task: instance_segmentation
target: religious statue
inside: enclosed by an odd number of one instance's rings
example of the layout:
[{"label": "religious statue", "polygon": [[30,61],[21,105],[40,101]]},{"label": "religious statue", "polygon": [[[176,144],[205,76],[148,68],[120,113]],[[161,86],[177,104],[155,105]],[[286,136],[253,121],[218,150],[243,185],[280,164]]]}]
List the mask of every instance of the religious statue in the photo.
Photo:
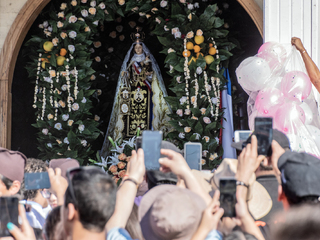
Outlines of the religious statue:
[{"label": "religious statue", "polygon": [[123,63],[119,77],[114,101],[113,108],[101,153],[104,157],[108,154],[110,145],[108,138],[109,136],[116,141],[121,138],[126,139],[130,138],[136,135],[138,129],[142,130],[157,130],[166,132],[170,129],[168,113],[170,115],[170,109],[164,98],[167,94],[158,64],[149,50],[142,41],[140,32],[133,35],[135,40],[127,54]]}]

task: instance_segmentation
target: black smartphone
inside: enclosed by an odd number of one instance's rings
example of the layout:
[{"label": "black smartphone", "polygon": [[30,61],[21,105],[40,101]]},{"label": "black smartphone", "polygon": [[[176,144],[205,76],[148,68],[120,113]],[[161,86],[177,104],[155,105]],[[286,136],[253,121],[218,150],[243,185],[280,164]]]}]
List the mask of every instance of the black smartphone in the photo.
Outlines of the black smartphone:
[{"label": "black smartphone", "polygon": [[142,148],[144,152],[145,164],[146,170],[159,170],[160,166],[159,162],[161,145],[162,139],[162,132],[160,131],[148,131],[144,130],[142,134]]},{"label": "black smartphone", "polygon": [[142,148],[142,137],[140,136],[136,138],[136,149],[135,147],[136,151],[138,151],[139,148]]},{"label": "black smartphone", "polygon": [[273,137],[273,122],[272,118],[255,117],[255,129],[254,131],[257,138],[258,144],[258,154],[260,155],[271,156],[272,154],[272,150],[271,145]]},{"label": "black smartphone", "polygon": [[186,161],[191,169],[195,169],[201,171],[202,169],[201,158],[202,160],[202,147],[201,143],[188,142],[184,144],[184,156],[186,160]]},{"label": "black smartphone", "polygon": [[234,178],[221,178],[219,183],[220,197],[220,207],[224,209],[224,213],[223,217],[235,217],[236,215],[235,209],[236,199],[236,179]]},{"label": "black smartphone", "polygon": [[14,197],[0,197],[0,237],[12,236],[8,230],[7,225],[10,222],[17,226],[19,226],[18,218],[19,214],[18,207],[19,202],[18,198]]},{"label": "black smartphone", "polygon": [[25,173],[24,175],[25,185],[25,189],[28,190],[47,189],[49,189],[51,186],[48,174],[48,172],[38,172],[36,173]]}]

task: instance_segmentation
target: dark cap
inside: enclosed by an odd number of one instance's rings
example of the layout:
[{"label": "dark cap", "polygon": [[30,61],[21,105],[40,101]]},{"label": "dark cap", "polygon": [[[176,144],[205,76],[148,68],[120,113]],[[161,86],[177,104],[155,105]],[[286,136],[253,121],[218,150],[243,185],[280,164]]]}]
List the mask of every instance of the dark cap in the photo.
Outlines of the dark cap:
[{"label": "dark cap", "polygon": [[309,154],[305,153],[300,153],[287,151],[278,159],[278,167],[281,172],[281,179],[284,192],[287,196],[295,197],[316,196],[320,196],[320,161],[318,158],[314,157]]},{"label": "dark cap", "polygon": [[[279,143],[280,146],[285,149],[286,148],[290,149],[290,144],[289,140],[285,134],[281,132],[276,129],[273,129],[273,140],[274,140]],[[232,143],[231,146],[236,149],[241,151],[246,144],[251,143],[251,137],[250,135],[248,139],[244,141],[236,142]],[[256,135],[256,134],[255,130],[252,134],[252,135]]]},{"label": "dark cap", "polygon": [[27,159],[25,155],[20,152],[16,151],[13,151],[0,147],[0,174],[13,181],[17,180],[21,183],[23,181],[25,164]]},{"label": "dark cap", "polygon": [[52,159],[49,163],[49,168],[54,168],[52,169],[60,168],[61,170],[61,176],[65,178],[66,178],[66,174],[67,170],[72,168],[76,168],[80,166],[78,161],[74,159],[64,158],[60,158],[62,159]]},{"label": "dark cap", "polygon": [[[180,150],[177,146],[170,142],[166,141],[162,141],[161,144],[161,149],[167,149],[172,150],[183,155],[183,151]],[[159,157],[163,158],[167,156],[161,154],[162,155]]]}]

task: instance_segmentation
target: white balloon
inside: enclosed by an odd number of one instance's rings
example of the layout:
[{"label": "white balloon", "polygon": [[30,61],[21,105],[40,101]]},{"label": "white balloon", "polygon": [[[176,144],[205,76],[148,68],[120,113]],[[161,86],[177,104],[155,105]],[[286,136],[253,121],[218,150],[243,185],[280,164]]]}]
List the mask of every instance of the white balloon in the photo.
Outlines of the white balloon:
[{"label": "white balloon", "polygon": [[306,125],[306,127],[309,133],[311,138],[313,139],[319,150],[320,150],[320,129],[319,129],[316,127],[312,125]]},{"label": "white balloon", "polygon": [[295,151],[300,152],[304,150],[303,147],[302,141],[301,141],[300,137],[294,134],[288,134],[286,135],[288,138],[290,143],[290,147],[292,151]]},{"label": "white balloon", "polygon": [[313,119],[313,113],[311,109],[307,103],[306,102],[302,102],[304,103],[300,104],[300,107],[304,110],[305,114],[305,124],[308,125],[312,123]]},{"label": "white balloon", "polygon": [[258,91],[264,88],[268,85],[270,85],[270,81],[271,71],[268,63],[265,59],[258,57],[250,57],[241,62],[241,63],[237,69],[236,68],[236,73],[238,81],[242,88],[248,91]]}]

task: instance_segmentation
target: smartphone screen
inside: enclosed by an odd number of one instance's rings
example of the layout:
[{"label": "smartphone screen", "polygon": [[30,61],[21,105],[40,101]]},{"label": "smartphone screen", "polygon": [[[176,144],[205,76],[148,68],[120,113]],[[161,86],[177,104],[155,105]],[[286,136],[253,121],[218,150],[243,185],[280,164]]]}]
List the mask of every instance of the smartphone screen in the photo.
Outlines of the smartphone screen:
[{"label": "smartphone screen", "polygon": [[236,130],[234,134],[235,140],[234,138],[235,142],[246,141],[252,133],[252,131],[248,130]]},{"label": "smartphone screen", "polygon": [[235,217],[236,215],[235,209],[236,199],[236,179],[228,178],[221,178],[220,181],[219,185],[220,195],[220,207],[224,209],[224,213],[223,217]]},{"label": "smartphone screen", "polygon": [[136,138],[136,151],[140,148],[142,148],[142,137],[140,136]]},{"label": "smartphone screen", "polygon": [[184,148],[184,154],[186,161],[191,169],[195,169],[201,171],[202,169],[201,161],[202,151],[202,147],[201,143],[185,143]]},{"label": "smartphone screen", "polygon": [[271,148],[271,144],[273,137],[272,132],[273,134],[272,119],[273,118],[264,118],[258,117],[256,118],[255,119],[255,134],[257,138],[258,142],[258,154],[261,155],[271,156],[272,152]]},{"label": "smartphone screen", "polygon": [[145,166],[147,170],[159,170],[160,166],[159,162],[161,145],[162,139],[162,132],[160,131],[143,131],[142,136],[142,149],[144,150]]},{"label": "smartphone screen", "polygon": [[11,236],[9,230],[8,232],[7,224],[10,222],[16,225],[17,226],[19,226],[18,217],[19,216],[18,207],[19,202],[18,198],[14,197],[0,197],[0,237]]},{"label": "smartphone screen", "polygon": [[24,175],[25,185],[25,189],[28,190],[47,189],[49,189],[51,186],[48,174],[48,172],[38,172],[36,173],[25,173]]}]

